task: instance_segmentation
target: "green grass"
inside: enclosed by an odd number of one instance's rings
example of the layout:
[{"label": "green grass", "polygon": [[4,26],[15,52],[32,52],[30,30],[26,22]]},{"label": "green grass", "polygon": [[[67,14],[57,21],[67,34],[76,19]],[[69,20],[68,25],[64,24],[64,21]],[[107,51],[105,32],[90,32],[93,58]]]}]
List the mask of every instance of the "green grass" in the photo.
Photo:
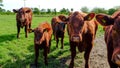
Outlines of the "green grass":
[{"label": "green grass", "polygon": [[[30,68],[30,64],[34,63],[34,41],[33,43],[34,38],[34,34],[32,33],[31,32],[28,36],[28,38],[25,38],[25,36],[24,29],[21,29],[20,35],[20,39],[17,39],[16,36],[17,31],[16,26],[16,21],[15,17],[17,16],[13,15],[1,15],[0,18],[0,68]],[[64,45],[65,45],[63,50],[60,49],[60,45],[62,44],[59,44],[59,48],[56,48],[56,42],[53,40],[52,39],[51,51],[48,56],[48,59],[49,65],[47,66],[44,65],[42,50],[40,50],[39,63],[40,67],[43,68],[63,68],[60,64],[61,64],[61,59],[68,58],[70,56],[68,36],[67,33],[65,34]],[[38,26],[40,22],[48,21],[50,24],[50,21],[52,17],[33,17],[32,26],[32,28],[34,28]],[[103,33],[102,27],[100,25],[98,32],[97,31],[98,36],[102,35]],[[64,64],[64,68],[68,68],[68,65]],[[63,62],[65,63],[65,61]]]}]

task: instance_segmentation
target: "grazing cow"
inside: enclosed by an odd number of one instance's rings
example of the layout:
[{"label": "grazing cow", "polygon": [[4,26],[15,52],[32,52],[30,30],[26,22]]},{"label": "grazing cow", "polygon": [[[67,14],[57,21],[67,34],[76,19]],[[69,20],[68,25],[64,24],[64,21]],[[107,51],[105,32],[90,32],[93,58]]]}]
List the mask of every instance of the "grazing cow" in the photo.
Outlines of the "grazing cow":
[{"label": "grazing cow", "polygon": [[52,18],[51,23],[53,31],[54,39],[55,39],[57,43],[56,42],[56,47],[58,47],[59,38],[61,38],[61,49],[63,49],[64,44],[64,40],[63,42],[64,38],[65,29],[66,21],[65,23],[66,17],[63,15],[59,15],[59,16]]},{"label": "grazing cow", "polygon": [[39,49],[44,49],[44,54],[43,52],[44,57],[44,61],[45,65],[48,65],[47,56],[48,52],[49,54],[51,43],[52,29],[51,25],[49,23],[45,22],[44,22],[41,24],[36,28],[31,31],[34,32],[34,41],[35,55],[35,64],[37,67],[39,53]]},{"label": "grazing cow", "polygon": [[21,27],[22,29],[25,25],[25,36],[27,39],[28,35],[28,31],[26,31],[30,28],[31,28],[32,14],[32,10],[30,8],[26,7],[22,8],[21,8],[17,10],[18,9],[13,9],[13,12],[18,13],[16,15],[17,29],[17,38],[19,38],[20,28]]},{"label": "grazing cow", "polygon": [[96,15],[96,20],[102,25],[106,27],[104,27],[105,33],[105,39],[104,37],[107,47],[107,54],[108,62],[110,66],[110,68],[116,68],[120,67],[120,11],[116,11],[112,16],[109,16],[105,14],[100,14]]},{"label": "grazing cow", "polygon": [[70,63],[69,68],[73,68],[74,66],[74,59],[76,55],[76,47],[78,47],[79,52],[81,52],[85,51],[84,55],[85,61],[85,68],[89,68],[89,57],[91,50],[93,46],[93,41],[95,38],[96,33],[98,26],[97,22],[93,19],[95,15],[95,13],[91,13],[87,15],[88,14],[85,14],[81,13],[77,11],[73,13],[71,13],[73,14],[69,16],[68,23],[67,23],[69,35],[70,47],[71,55],[71,59]]}]

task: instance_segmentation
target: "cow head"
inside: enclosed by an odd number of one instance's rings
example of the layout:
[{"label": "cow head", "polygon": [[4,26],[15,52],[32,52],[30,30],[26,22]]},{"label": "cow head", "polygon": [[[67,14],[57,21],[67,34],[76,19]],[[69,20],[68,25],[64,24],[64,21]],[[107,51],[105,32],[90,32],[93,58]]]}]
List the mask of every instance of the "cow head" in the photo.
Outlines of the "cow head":
[{"label": "cow head", "polygon": [[28,13],[32,11],[31,10],[27,8],[28,9],[22,8],[18,9],[13,9],[13,12],[17,13],[17,20],[21,23],[18,23],[22,25],[20,26],[24,26],[25,24],[26,19],[28,16],[27,12]]},{"label": "cow head", "polygon": [[46,29],[44,29],[40,27],[38,27],[33,30],[31,31],[34,32],[34,43],[40,45],[44,40],[44,32],[48,30]]},{"label": "cow head", "polygon": [[65,30],[65,24],[67,23],[62,22],[58,22],[57,24],[56,22],[55,30],[59,32],[64,32]]},{"label": "cow head", "polygon": [[113,50],[112,59],[111,60],[115,63],[120,66],[120,10],[119,12],[115,12],[112,16],[109,16],[104,14],[100,14],[96,15],[96,19],[101,25],[106,26],[113,25],[111,30],[112,34],[111,32],[113,46]]},{"label": "cow head", "polygon": [[77,42],[81,42],[82,40],[83,29],[84,25],[86,22],[84,21],[89,21],[93,19],[95,15],[95,13],[91,13],[85,16],[83,15],[79,12],[74,12],[73,14],[72,12],[72,16],[71,14],[69,18],[68,20],[69,20],[67,24],[68,25],[68,29],[70,37],[70,41]]},{"label": "cow head", "polygon": [[60,15],[58,16],[54,18],[53,18],[52,22],[54,22],[54,26],[52,26],[56,28],[53,30],[60,32],[64,32],[65,28],[66,22],[67,17],[63,15]]}]

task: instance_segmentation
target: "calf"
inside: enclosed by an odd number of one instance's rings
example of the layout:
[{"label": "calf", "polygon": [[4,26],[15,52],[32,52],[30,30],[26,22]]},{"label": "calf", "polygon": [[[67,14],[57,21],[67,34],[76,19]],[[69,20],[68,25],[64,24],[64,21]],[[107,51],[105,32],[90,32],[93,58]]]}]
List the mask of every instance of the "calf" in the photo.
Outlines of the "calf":
[{"label": "calf", "polygon": [[96,20],[102,25],[106,27],[104,27],[105,33],[105,37],[104,35],[105,39],[104,37],[107,47],[107,56],[110,67],[111,68],[116,68],[120,67],[120,11],[115,12],[112,16],[109,16],[104,14],[100,14],[96,15]]},{"label": "calf", "polygon": [[49,54],[51,43],[52,29],[51,25],[49,23],[45,22],[41,24],[38,26],[38,27],[31,31],[35,32],[34,33],[34,41],[35,55],[35,65],[37,66],[38,61],[39,51],[40,47],[42,49],[44,49],[44,54],[43,52],[44,57],[44,61],[46,65],[48,65],[47,56],[48,52]]},{"label": "calf", "polygon": [[16,15],[17,29],[17,38],[19,38],[20,28],[21,27],[22,29],[25,25],[25,36],[27,39],[28,35],[28,31],[26,31],[30,28],[31,28],[32,14],[32,10],[30,8],[26,7],[22,8],[21,8],[17,10],[15,9],[13,9],[13,12],[18,13]]},{"label": "calf", "polygon": [[61,49],[63,49],[64,43],[63,39],[64,39],[65,28],[66,22],[65,23],[66,17],[63,15],[59,15],[59,16],[52,18],[51,23],[53,31],[54,39],[55,39],[57,43],[56,42],[56,47],[58,47],[59,38],[61,38]]},{"label": "calf", "polygon": [[84,55],[85,61],[85,68],[89,68],[89,57],[91,50],[93,46],[93,41],[95,37],[96,33],[98,27],[97,22],[95,22],[93,18],[94,18],[95,14],[93,13],[88,14],[88,16],[86,13],[86,15],[82,13],[75,11],[77,12],[71,13],[73,14],[69,16],[68,23],[67,23],[69,35],[70,47],[71,55],[71,59],[70,63],[69,68],[73,68],[74,66],[74,59],[76,55],[76,47],[78,47],[79,52],[81,52],[85,51]]}]

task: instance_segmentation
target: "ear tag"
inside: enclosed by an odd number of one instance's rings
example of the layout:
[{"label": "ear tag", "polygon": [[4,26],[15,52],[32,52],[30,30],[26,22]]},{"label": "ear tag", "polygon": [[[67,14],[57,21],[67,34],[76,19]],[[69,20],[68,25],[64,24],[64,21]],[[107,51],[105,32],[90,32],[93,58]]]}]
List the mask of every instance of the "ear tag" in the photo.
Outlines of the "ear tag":
[{"label": "ear tag", "polygon": [[89,16],[88,20],[91,20],[91,17]]},{"label": "ear tag", "polygon": [[103,23],[107,23],[106,22],[103,18],[102,21]]}]

